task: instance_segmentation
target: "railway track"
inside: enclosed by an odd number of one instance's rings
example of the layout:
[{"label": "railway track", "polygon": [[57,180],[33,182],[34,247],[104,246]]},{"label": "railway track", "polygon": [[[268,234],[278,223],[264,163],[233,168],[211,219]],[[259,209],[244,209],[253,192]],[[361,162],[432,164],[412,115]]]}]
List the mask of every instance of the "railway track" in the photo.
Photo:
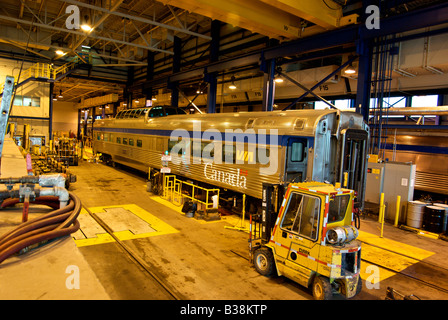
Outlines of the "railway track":
[{"label": "railway track", "polygon": [[127,257],[143,270],[148,277],[150,279],[164,292],[166,293],[170,300],[185,300],[182,294],[177,291],[173,286],[166,281],[156,272],[154,267],[144,260],[129,246],[117,237],[109,226],[97,215],[89,210],[87,207],[83,206],[83,207],[94,220],[111,236],[122,250]]},{"label": "railway track", "polygon": [[[403,276],[414,281],[416,281],[425,286],[430,287],[444,293],[448,294],[448,269],[439,265],[422,260],[417,259],[411,256],[375,245],[369,243],[363,242],[363,246],[371,246],[402,257],[410,261],[414,261],[414,264],[402,270],[398,270],[396,268],[379,263],[375,261],[364,258],[361,253],[361,261],[377,266],[386,270]],[[438,283],[433,282],[434,275],[446,275],[445,277],[441,276],[437,276]],[[441,284],[446,284],[446,287],[442,287]]]}]

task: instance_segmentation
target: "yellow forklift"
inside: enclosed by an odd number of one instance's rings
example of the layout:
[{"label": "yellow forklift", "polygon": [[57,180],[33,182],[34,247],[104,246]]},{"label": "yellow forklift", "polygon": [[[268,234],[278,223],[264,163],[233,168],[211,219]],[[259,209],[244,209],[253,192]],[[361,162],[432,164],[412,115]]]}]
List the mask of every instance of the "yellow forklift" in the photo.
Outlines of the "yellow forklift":
[{"label": "yellow forklift", "polygon": [[262,213],[250,215],[250,236],[249,245],[251,262],[259,273],[268,277],[275,274],[286,277],[306,287],[310,288],[315,299],[320,300],[330,300],[336,292],[350,299],[361,291],[360,265],[361,255],[361,242],[357,239],[358,231],[353,225],[353,212],[355,195],[355,191],[319,182],[290,183],[285,193],[281,185],[263,184],[262,207]]}]

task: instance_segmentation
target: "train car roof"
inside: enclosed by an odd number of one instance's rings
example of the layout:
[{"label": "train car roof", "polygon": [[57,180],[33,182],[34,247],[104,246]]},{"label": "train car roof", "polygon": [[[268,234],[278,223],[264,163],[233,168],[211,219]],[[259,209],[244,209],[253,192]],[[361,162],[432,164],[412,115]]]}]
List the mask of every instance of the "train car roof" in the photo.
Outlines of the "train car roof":
[{"label": "train car roof", "polygon": [[[314,136],[317,125],[319,121],[325,118],[332,119],[331,121],[339,121],[339,125],[343,127],[350,127],[360,129],[365,129],[364,121],[361,115],[353,111],[332,109],[317,110],[311,109],[282,111],[260,112],[252,112],[201,114],[169,114],[165,115],[161,113],[166,107],[155,106],[157,107],[141,108],[140,117],[132,117],[132,113],[127,117],[101,120],[95,121],[94,126],[105,126],[109,127],[120,126],[128,126],[139,127],[158,130],[166,130],[183,129],[190,132],[194,131],[217,130],[221,132],[225,132],[225,130],[242,130],[246,132],[250,129],[256,130],[256,131],[265,129],[267,133],[272,133],[270,129],[277,129],[279,135],[291,135]],[[151,110],[157,111],[151,117]]]},{"label": "train car roof", "polygon": [[355,127],[364,129],[362,116],[352,111],[329,109],[321,110],[305,109],[303,110],[273,111],[269,112],[250,112],[228,113],[202,114],[195,114],[172,116],[160,118],[147,119],[146,125],[151,128],[158,129],[165,128],[180,129],[184,129],[188,131],[195,131],[194,126],[200,124],[200,130],[215,129],[224,132],[226,128],[235,130],[240,129],[244,130],[251,129],[257,130],[264,129],[278,129],[280,134],[285,134],[288,132],[293,132],[313,136],[318,121],[326,116],[338,115],[342,122],[348,122],[350,118]]}]

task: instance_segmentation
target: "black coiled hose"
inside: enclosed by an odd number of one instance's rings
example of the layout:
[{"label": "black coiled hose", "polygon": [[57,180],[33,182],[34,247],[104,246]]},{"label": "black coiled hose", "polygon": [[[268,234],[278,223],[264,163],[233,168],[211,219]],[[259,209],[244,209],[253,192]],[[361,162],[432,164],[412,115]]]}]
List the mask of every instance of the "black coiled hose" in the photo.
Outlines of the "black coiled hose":
[{"label": "black coiled hose", "polygon": [[[67,206],[63,208],[57,209],[21,224],[14,229],[1,236],[0,237],[0,263],[14,254],[25,248],[35,244],[68,235],[77,231],[81,227],[77,219],[82,207],[80,199],[74,194],[69,191],[70,200]],[[58,197],[45,197],[44,203],[54,208],[59,201]],[[42,199],[37,198],[35,203],[42,203]],[[13,200],[9,202],[12,204],[18,202]]]}]

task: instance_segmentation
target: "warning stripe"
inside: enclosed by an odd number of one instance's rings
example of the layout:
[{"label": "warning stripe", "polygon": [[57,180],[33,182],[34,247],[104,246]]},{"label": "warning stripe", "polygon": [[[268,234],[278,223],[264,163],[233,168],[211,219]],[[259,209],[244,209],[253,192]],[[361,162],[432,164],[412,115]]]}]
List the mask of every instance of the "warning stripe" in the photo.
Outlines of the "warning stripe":
[{"label": "warning stripe", "polygon": [[327,231],[327,227],[329,208],[329,196],[326,196],[326,200],[325,207],[323,223],[322,234],[321,245],[325,245],[326,242],[325,239]]},{"label": "warning stripe", "polygon": [[286,202],[286,199],[288,199],[289,194],[291,191],[291,186],[289,186],[285,193],[285,195],[280,209],[279,212],[277,219],[272,232],[271,241],[274,237],[274,235],[277,227],[282,216],[283,215]]}]

